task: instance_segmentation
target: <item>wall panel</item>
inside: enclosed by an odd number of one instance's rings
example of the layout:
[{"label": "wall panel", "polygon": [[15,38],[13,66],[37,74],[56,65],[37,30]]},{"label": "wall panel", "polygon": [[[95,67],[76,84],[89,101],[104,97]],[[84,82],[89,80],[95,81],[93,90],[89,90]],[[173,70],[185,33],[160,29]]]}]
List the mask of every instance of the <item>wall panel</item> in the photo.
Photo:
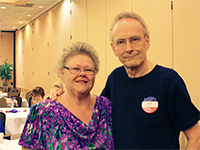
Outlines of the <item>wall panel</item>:
[{"label": "wall panel", "polygon": [[71,26],[72,25],[71,29],[72,31],[71,30],[72,36],[72,42],[81,41],[87,42],[86,41],[88,40],[87,29],[86,31],[87,27],[87,8],[86,10],[87,1],[85,0],[73,0],[71,4],[72,6],[71,11],[72,9],[72,22]]},{"label": "wall panel", "polygon": [[192,99],[192,100],[196,106],[200,109],[200,69],[199,71],[200,65],[200,43],[199,45],[200,37],[200,2],[198,1],[181,1],[175,0],[174,3],[174,57],[174,68],[178,71],[185,81]]},{"label": "wall panel", "polygon": [[109,38],[109,34],[110,26],[115,16],[119,13],[123,11],[131,11],[131,0],[106,0],[106,36],[106,48],[105,46],[106,52],[106,65],[107,63],[105,70],[106,68],[106,74],[109,75],[113,69],[117,67],[122,65],[120,61],[118,59],[114,54],[113,50],[111,48]]},{"label": "wall panel", "polygon": [[[13,58],[14,54],[13,56],[14,50],[13,52],[14,48],[14,33],[12,32],[1,32],[0,30],[0,64],[4,64],[2,63],[7,59],[8,59],[7,62],[7,63],[12,64],[13,64]],[[0,78],[0,86],[4,85],[3,84],[2,80]],[[8,85],[10,85],[10,82],[14,80],[13,79],[9,81],[8,80]]]},{"label": "wall panel", "polygon": [[71,20],[70,9],[70,5],[69,1],[63,1],[65,2],[59,4],[55,7],[51,9],[48,13],[48,17],[47,22],[48,26],[47,31],[47,43],[49,43],[47,50],[47,57],[48,59],[46,63],[46,66],[48,69],[46,73],[47,75],[48,93],[49,91],[49,89],[53,83],[59,80],[60,80],[57,75],[56,68],[56,66],[58,59],[59,58],[64,47],[69,44],[70,40],[70,36]]},{"label": "wall panel", "polygon": [[132,8],[133,12],[135,12],[141,15],[147,24],[150,32],[150,48],[148,51],[148,59],[153,62],[164,66],[172,68],[172,39],[172,15],[171,4],[171,0],[157,1],[159,0],[133,0],[132,4]]},{"label": "wall panel", "polygon": [[107,36],[105,32],[106,31],[105,26],[106,22],[105,21],[105,0],[97,1],[92,0],[88,0],[87,3],[87,26],[88,42],[90,44],[98,51],[100,63],[100,67],[99,72],[96,77],[95,84],[93,88],[92,93],[98,94],[99,95],[104,87],[107,77],[105,69],[106,67],[106,58],[105,54],[106,54],[105,46],[106,42],[105,37]]},{"label": "wall panel", "polygon": [[[198,1],[190,0],[192,1],[187,0],[187,1],[174,0],[173,3],[174,7],[173,14],[173,29],[174,55],[174,68],[181,76],[184,80],[185,82],[191,97],[192,101],[197,108],[200,109],[200,69],[199,71],[200,65],[200,42],[199,44],[200,38],[200,2]],[[180,137],[181,141],[181,147],[183,148],[186,146],[187,140],[183,134],[183,132]]]},{"label": "wall panel", "polygon": [[58,59],[63,49],[68,44],[70,40],[69,38],[71,25],[70,22],[70,17],[69,2],[65,1],[65,2],[59,4],[30,23],[22,29],[16,32],[17,36],[16,41],[17,53],[16,58],[16,62],[18,67],[17,84],[18,87],[29,89],[29,90],[38,85],[42,86],[48,94],[50,88],[53,83],[59,80],[55,71],[55,67]]}]

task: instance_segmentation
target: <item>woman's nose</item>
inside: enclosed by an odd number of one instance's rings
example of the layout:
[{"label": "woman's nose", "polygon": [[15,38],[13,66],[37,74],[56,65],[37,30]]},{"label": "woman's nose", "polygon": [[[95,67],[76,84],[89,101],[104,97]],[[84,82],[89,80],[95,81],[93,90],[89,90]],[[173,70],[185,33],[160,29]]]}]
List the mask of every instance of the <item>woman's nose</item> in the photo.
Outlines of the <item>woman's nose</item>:
[{"label": "woman's nose", "polygon": [[79,75],[86,75],[85,70],[83,69],[81,70],[80,71]]}]

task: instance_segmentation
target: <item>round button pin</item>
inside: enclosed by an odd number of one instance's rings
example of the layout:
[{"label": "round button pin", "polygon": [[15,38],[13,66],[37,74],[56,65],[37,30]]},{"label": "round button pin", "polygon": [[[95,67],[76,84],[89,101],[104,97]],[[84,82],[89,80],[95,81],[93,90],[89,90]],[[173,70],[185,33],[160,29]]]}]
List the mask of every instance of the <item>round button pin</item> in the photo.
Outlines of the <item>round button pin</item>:
[{"label": "round button pin", "polygon": [[156,98],[151,96],[149,97],[143,99],[145,100],[143,100],[141,105],[143,110],[147,113],[153,113],[157,110],[158,106],[158,102]]}]

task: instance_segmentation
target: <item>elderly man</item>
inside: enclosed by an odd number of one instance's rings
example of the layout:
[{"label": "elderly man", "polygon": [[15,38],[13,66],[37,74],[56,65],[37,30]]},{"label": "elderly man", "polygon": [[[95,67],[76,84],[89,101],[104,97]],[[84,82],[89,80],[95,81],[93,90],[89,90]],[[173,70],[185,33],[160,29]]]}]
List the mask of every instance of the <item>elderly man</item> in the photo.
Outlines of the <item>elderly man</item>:
[{"label": "elderly man", "polygon": [[111,30],[110,36],[111,42],[111,46],[115,54],[123,65],[123,66],[115,69],[109,76],[105,87],[101,95],[108,97],[112,102],[113,135],[116,149],[179,149],[179,137],[180,131],[183,131],[188,141],[186,149],[200,149],[200,127],[198,123],[200,115],[199,111],[195,107],[192,103],[189,95],[183,80],[174,70],[154,64],[147,59],[146,53],[149,48],[150,44],[149,32],[145,23],[141,17],[134,13],[123,12],[119,14],[114,20]]}]

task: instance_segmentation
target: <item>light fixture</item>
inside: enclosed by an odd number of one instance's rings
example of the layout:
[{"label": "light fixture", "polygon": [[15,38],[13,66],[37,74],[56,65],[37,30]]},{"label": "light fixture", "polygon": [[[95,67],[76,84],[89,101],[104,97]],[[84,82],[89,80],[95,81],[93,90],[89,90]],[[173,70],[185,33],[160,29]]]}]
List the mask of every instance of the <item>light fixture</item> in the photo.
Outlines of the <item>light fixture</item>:
[{"label": "light fixture", "polygon": [[40,6],[37,7],[40,8],[40,9],[44,7],[40,5]]},{"label": "light fixture", "polygon": [[27,15],[29,17],[32,15]]},{"label": "light fixture", "polygon": [[20,21],[19,24],[20,22],[20,24],[24,22]]},{"label": "light fixture", "polygon": [[7,8],[2,6],[1,9],[5,9]]}]

